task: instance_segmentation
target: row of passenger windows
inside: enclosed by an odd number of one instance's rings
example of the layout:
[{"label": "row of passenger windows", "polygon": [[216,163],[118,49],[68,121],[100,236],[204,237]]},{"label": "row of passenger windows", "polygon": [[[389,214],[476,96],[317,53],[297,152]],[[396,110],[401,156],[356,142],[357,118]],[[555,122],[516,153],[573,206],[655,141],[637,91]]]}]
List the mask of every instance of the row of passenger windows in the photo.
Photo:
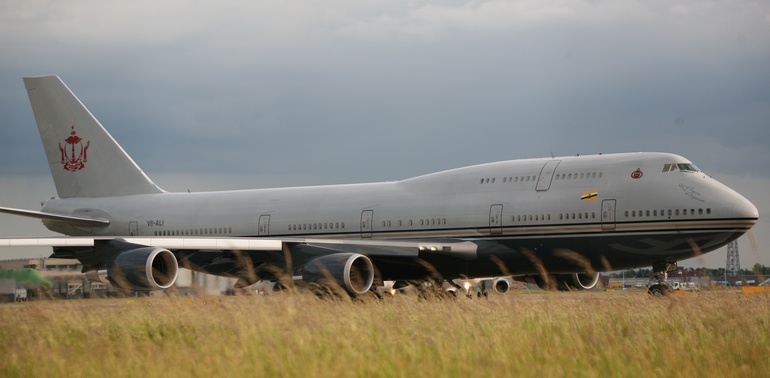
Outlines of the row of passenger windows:
[{"label": "row of passenger windows", "polygon": [[[625,210],[625,218],[644,217],[671,216],[704,215],[710,215],[712,210],[710,208],[700,209],[677,209],[659,210],[655,209],[651,210]],[[540,221],[551,221],[551,214],[528,214],[526,215],[513,215],[510,220],[515,223],[519,222]],[[596,212],[573,212],[571,213],[558,213],[559,220],[592,219],[596,219]]]},{"label": "row of passenger windows", "polygon": [[154,236],[204,236],[232,234],[232,227],[226,227],[224,228],[209,228],[193,229],[171,230],[159,230],[154,232]]},{"label": "row of passenger windows", "polygon": [[324,222],[324,223],[296,224],[288,225],[288,231],[309,230],[324,230],[345,229],[345,222]]},{"label": "row of passenger windows", "polygon": [[[656,210],[625,210],[625,217],[632,217],[669,216],[680,216],[680,209],[676,209],[660,210],[654,209]],[[688,215],[696,215],[696,210],[698,215],[711,215],[711,209],[709,208],[704,209],[700,208],[698,209],[681,209],[681,215],[687,216]]]},{"label": "row of passenger windows", "polygon": [[[326,222],[324,223],[317,223],[293,224],[288,226],[288,231],[324,230],[345,229],[345,222]],[[446,218],[426,218],[428,219],[408,220],[408,226],[414,226],[418,224],[421,226],[438,225],[446,225],[447,221]],[[402,227],[405,223],[401,220],[394,221],[390,220],[382,220],[381,224],[383,228],[391,227],[395,224],[396,227]]]},{"label": "row of passenger windows", "polygon": [[[556,174],[552,177],[556,180],[587,179],[603,178],[603,172],[577,172],[575,173],[564,173]],[[538,177],[534,176],[525,176],[503,177],[502,182],[505,183],[532,182],[536,181]],[[480,184],[496,183],[496,178],[480,178]]]},{"label": "row of passenger windows", "polygon": [[[551,221],[551,214],[529,214],[525,215],[513,215],[510,220],[515,223],[519,222],[540,221]],[[596,212],[590,212],[578,213],[573,212],[573,213],[558,213],[559,220],[582,219],[596,219]]]},{"label": "row of passenger windows", "polygon": [[[526,182],[535,181],[537,176],[517,176],[515,177],[503,177],[503,183],[509,183]],[[480,178],[480,184],[496,183],[496,178]]]},{"label": "row of passenger windows", "polygon": [[[644,217],[670,216],[705,215],[710,215],[712,210],[710,208],[700,209],[636,210],[625,210],[625,218]],[[161,230],[153,232],[155,236],[200,236],[223,235],[232,233],[232,227],[218,228],[187,229],[179,230]],[[298,224],[288,225],[289,231],[344,229],[346,224],[343,222],[326,222],[322,223]],[[551,214],[522,214],[510,216],[512,222],[551,221]],[[571,213],[558,213],[559,220],[590,219],[596,219],[596,212],[573,212]],[[408,226],[413,226],[418,223],[422,226],[444,225],[448,224],[446,218],[428,218],[424,219],[419,219],[416,223],[413,219],[408,221]],[[398,228],[403,226],[402,220],[393,221],[389,220],[381,221],[382,228],[391,227],[395,223]]]},{"label": "row of passenger windows", "polygon": [[[711,215],[711,208],[701,209],[637,210],[625,210],[625,218],[634,217],[666,216],[693,215]],[[345,222],[329,222],[327,223],[295,224],[289,226],[289,231],[345,229]],[[519,214],[512,215],[510,219],[514,223],[538,221],[551,221],[551,214]],[[594,212],[568,212],[568,213],[558,213],[558,220],[568,220],[597,219],[597,214]],[[447,225],[447,218],[426,218],[417,220],[409,220],[405,223],[410,227],[417,225],[424,226]],[[403,227],[404,223],[402,220],[390,221],[392,220],[383,220],[380,223],[383,228],[398,227]]]},{"label": "row of passenger windows", "polygon": [[[411,219],[407,221],[408,226],[413,226],[417,224],[421,226],[438,225],[446,225],[447,223],[446,218],[430,218],[426,219],[420,219],[417,221],[411,220]],[[381,222],[382,227],[393,227],[394,223],[397,227],[401,227],[403,224],[402,220],[393,221],[389,220],[385,220]]]},{"label": "row of passenger windows", "polygon": [[567,173],[555,174],[554,177],[555,180],[584,179],[588,179],[603,178],[603,172],[580,172],[578,173]]}]

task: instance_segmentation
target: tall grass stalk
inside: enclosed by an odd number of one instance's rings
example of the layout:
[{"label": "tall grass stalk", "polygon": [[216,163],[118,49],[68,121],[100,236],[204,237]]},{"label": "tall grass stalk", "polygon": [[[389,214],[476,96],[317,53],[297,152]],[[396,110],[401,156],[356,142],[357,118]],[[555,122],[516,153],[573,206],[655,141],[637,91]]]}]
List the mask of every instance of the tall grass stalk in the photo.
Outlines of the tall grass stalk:
[{"label": "tall grass stalk", "polygon": [[652,299],[641,293],[586,293],[509,294],[484,300],[424,300],[403,296],[378,300],[323,300],[303,294],[239,297],[161,298],[55,301],[0,305],[0,377],[85,376],[135,377],[140,376],[186,377],[239,376],[384,376],[388,377],[491,376],[652,376],[681,377],[714,376],[724,377],[767,376],[770,372],[770,295],[743,295],[726,292],[708,292]]}]

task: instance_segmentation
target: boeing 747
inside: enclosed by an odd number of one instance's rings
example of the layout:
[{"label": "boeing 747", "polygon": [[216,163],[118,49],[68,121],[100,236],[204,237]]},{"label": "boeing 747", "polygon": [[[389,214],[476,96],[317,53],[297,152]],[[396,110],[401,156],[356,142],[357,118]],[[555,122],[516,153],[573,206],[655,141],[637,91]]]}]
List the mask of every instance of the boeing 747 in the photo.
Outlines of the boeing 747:
[{"label": "boeing 747", "polygon": [[259,281],[301,276],[304,281],[321,285],[337,285],[353,296],[365,294],[381,281],[405,281],[508,276],[559,289],[592,289],[601,271],[651,266],[660,279],[651,289],[660,293],[667,291],[665,276],[681,260],[718,249],[748,231],[758,221],[758,209],[743,196],[709,176],[684,157],[669,153],[628,153],[512,160],[464,167],[392,182],[176,194],[162,190],[149,178],[57,76],[23,78],[59,197],[47,200],[39,211],[0,207],[1,212],[41,219],[46,228],[68,237],[1,239],[1,246],[53,246],[53,257],[78,259],[89,277],[128,290],[148,291],[166,289],[175,283],[179,267],[237,279],[236,286],[245,287]]}]

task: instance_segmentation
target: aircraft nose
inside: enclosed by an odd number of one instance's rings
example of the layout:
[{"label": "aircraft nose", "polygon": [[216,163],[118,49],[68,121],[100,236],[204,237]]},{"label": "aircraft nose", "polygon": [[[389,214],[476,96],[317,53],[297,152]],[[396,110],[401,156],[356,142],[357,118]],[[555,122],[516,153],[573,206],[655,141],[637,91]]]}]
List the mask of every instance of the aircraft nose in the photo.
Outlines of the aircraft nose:
[{"label": "aircraft nose", "polygon": [[758,220],[758,210],[755,205],[745,198],[739,195],[737,199],[733,202],[732,209],[732,214],[733,218],[750,219]]}]

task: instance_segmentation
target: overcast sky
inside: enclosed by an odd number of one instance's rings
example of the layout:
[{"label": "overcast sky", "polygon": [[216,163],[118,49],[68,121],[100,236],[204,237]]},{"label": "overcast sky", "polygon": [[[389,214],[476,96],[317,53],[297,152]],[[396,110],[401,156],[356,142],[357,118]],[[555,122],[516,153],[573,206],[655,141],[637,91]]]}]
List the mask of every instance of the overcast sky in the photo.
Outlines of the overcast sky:
[{"label": "overcast sky", "polygon": [[[257,2],[153,1],[5,1],[0,2],[0,181],[0,205],[34,209],[55,193],[21,77],[57,73],[151,178],[166,190],[210,190],[395,180],[460,166],[516,158],[636,151],[661,151],[679,153],[754,202],[761,212],[754,247],[745,236],[740,241],[742,267],[770,263],[770,222],[766,221],[770,199],[770,3],[742,1],[445,1],[422,3],[410,1],[261,1]],[[0,216],[0,236],[48,235],[38,221]],[[724,266],[725,253],[722,249],[688,265]],[[17,254],[0,249],[0,258]]]}]

